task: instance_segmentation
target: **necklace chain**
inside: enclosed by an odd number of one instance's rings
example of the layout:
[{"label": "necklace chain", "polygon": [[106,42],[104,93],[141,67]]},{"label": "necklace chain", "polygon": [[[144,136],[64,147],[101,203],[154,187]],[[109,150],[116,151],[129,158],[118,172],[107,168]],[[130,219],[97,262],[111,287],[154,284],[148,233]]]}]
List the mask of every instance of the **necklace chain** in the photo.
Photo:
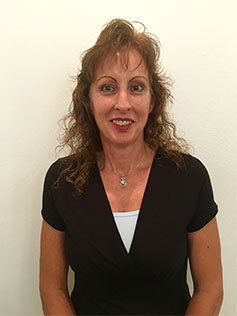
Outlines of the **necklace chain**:
[{"label": "necklace chain", "polygon": [[142,164],[144,156],[145,156],[145,152],[144,154],[138,165],[130,170],[129,172],[125,174],[120,172],[118,173],[112,170],[111,170],[114,174],[118,175],[120,179],[119,181],[119,185],[123,187],[124,189],[127,185],[128,186],[127,176],[138,168]]}]

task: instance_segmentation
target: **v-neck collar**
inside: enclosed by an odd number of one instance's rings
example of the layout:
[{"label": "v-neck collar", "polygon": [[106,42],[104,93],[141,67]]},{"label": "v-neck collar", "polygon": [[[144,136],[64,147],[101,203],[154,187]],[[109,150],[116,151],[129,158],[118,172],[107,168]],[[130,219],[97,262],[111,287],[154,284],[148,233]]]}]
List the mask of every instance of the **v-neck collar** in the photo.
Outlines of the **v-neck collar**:
[{"label": "v-neck collar", "polygon": [[158,149],[154,156],[149,173],[147,181],[142,200],[141,207],[139,212],[131,244],[129,251],[128,252],[126,248],[122,239],[116,223],[114,217],[104,186],[99,170],[98,166],[96,164],[95,170],[95,174],[96,178],[94,179],[98,181],[98,186],[99,190],[101,203],[100,206],[104,206],[99,211],[103,213],[103,216],[105,216],[109,226],[103,229],[110,229],[112,240],[113,238],[115,242],[114,247],[116,247],[119,253],[123,256],[129,260],[131,256],[133,256],[135,249],[138,245],[139,234],[142,228],[144,220],[145,220],[144,216],[144,212],[149,212],[147,205],[149,204],[148,201],[150,199],[151,189],[153,181],[155,171],[154,171],[157,160],[161,158],[161,150]]},{"label": "v-neck collar", "polygon": [[[69,237],[81,240],[81,238],[89,243],[92,247],[96,249],[98,255],[100,254],[109,263],[116,267],[124,268],[126,266],[134,263],[141,256],[142,250],[145,240],[149,234],[149,232],[153,226],[154,217],[157,213],[157,208],[155,204],[159,204],[162,197],[162,190],[167,176],[164,169],[157,160],[161,159],[163,150],[159,149],[154,156],[143,197],[130,249],[128,253],[121,237],[114,218],[103,184],[97,164],[93,168],[87,190],[85,192],[82,199],[78,200],[69,195],[67,200],[68,206],[74,215],[74,221],[69,220],[71,225],[70,232],[74,235]],[[158,180],[162,185],[156,185]],[[68,217],[71,218],[70,213],[68,213]],[[145,242],[153,242],[149,240]]]}]

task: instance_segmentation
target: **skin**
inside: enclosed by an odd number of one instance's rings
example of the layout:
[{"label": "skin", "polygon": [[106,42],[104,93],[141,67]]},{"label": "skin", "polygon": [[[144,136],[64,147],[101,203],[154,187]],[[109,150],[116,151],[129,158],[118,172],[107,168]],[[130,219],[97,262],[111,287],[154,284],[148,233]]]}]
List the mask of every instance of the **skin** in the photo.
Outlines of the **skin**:
[{"label": "skin", "polygon": [[[99,129],[106,163],[110,166],[110,169],[114,170],[129,171],[136,164],[140,157],[145,156],[144,161],[146,161],[151,154],[144,141],[144,128],[148,119],[148,115],[152,110],[154,105],[151,95],[147,69],[145,64],[140,55],[136,50],[130,50],[127,68],[123,64],[118,52],[115,57],[108,55],[98,66],[95,73],[95,79],[91,86],[90,91],[91,110]],[[129,118],[134,121],[127,132],[120,132],[110,119],[119,118]]]}]

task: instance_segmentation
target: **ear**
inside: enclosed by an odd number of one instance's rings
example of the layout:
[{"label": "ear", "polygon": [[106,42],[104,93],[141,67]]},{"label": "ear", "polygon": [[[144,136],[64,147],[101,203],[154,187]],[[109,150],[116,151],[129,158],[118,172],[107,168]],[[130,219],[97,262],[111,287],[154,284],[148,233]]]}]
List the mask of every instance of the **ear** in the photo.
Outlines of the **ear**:
[{"label": "ear", "polygon": [[94,116],[94,105],[92,101],[91,91],[91,87],[90,86],[88,98],[89,100],[89,107],[88,105],[89,111],[91,114],[92,115]]},{"label": "ear", "polygon": [[149,111],[149,115],[151,113],[154,107],[154,101],[152,97],[150,104]]},{"label": "ear", "polygon": [[94,106],[92,102],[90,102],[89,106],[89,110],[92,115],[94,115]]}]

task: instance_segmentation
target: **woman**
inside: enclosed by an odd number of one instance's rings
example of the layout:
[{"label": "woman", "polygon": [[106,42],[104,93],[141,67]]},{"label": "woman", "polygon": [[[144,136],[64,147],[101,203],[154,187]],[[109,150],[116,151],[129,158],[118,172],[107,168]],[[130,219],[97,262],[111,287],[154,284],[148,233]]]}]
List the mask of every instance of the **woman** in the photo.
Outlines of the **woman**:
[{"label": "woman", "polygon": [[[190,315],[218,315],[223,298],[222,273],[219,236],[215,216],[218,210],[207,169],[201,161],[188,153],[188,145],[175,135],[175,125],[170,122],[166,109],[171,96],[167,79],[162,73],[158,64],[159,48],[157,41],[144,31],[139,33],[127,20],[116,19],[108,23],[101,33],[95,45],[84,53],[81,72],[77,78],[77,85],[73,94],[73,108],[69,116],[70,122],[64,137],[64,143],[70,146],[71,154],[54,162],[48,169],[44,184],[42,213],[43,219],[41,238],[40,273],[40,294],[45,315],[117,314]],[[194,293],[191,297],[186,281],[187,259],[189,259],[194,285]],[[68,265],[75,271],[75,282],[73,292],[69,295],[67,284]]]}]

